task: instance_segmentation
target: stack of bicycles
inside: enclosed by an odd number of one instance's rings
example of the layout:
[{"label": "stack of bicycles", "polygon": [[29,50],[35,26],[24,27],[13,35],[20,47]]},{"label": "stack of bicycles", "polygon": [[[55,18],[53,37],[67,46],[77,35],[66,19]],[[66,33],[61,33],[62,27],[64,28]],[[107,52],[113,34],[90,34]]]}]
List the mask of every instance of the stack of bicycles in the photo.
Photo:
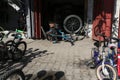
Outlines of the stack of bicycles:
[{"label": "stack of bicycles", "polygon": [[98,36],[102,36],[104,40],[102,42],[100,41],[95,41],[94,45],[95,47],[96,48],[92,48],[91,55],[91,60],[88,61],[87,65],[91,68],[96,68],[96,75],[99,80],[118,80],[116,79],[120,77],[120,39],[119,39],[112,37],[108,37],[103,34],[98,34]]},{"label": "stack of bicycles", "polygon": [[17,33],[12,36],[14,36],[13,40],[9,40],[6,42],[3,41],[3,38],[4,36],[1,32],[0,36],[1,40],[0,38],[0,80],[25,80],[24,74],[23,73],[21,69],[14,69],[10,70],[12,69],[6,70],[2,69],[5,67],[2,65],[6,64],[9,60],[15,61],[17,61],[21,60],[21,59],[25,54],[26,49],[27,45],[25,41],[22,41],[21,34],[19,33]]}]

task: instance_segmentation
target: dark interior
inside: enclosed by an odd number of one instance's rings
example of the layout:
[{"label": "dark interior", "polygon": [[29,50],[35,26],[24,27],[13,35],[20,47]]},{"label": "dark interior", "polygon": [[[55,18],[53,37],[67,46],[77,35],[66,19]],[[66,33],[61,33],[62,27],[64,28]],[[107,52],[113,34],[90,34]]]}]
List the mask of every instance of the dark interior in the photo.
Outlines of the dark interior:
[{"label": "dark interior", "polygon": [[0,3],[0,26],[2,26],[3,27],[4,25],[4,29],[7,25],[8,21],[8,7],[7,2],[6,2],[3,0],[1,0]]},{"label": "dark interior", "polygon": [[81,18],[83,23],[84,23],[84,15],[85,17],[84,12],[85,7],[84,3],[85,5],[85,0],[42,0],[42,26],[44,27],[45,31],[49,30],[48,22],[51,21],[55,21],[59,26],[59,28],[60,26],[62,30],[63,28],[63,22],[64,20],[67,16],[72,14],[77,15]]}]

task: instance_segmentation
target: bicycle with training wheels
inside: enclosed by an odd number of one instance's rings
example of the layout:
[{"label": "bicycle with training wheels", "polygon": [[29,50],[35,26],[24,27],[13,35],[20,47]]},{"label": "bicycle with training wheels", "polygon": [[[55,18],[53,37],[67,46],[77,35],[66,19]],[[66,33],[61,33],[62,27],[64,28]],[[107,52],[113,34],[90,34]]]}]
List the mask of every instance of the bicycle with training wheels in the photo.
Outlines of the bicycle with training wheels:
[{"label": "bicycle with training wheels", "polygon": [[[117,80],[117,73],[115,67],[113,67],[110,63],[108,56],[106,56],[106,50],[105,49],[107,48],[108,42],[105,35],[103,34],[99,34],[99,36],[102,36],[104,41],[103,42],[102,50],[101,55],[101,60],[102,60],[98,65],[96,69],[96,75],[99,80],[107,80],[105,79],[110,80]],[[107,44],[106,42],[107,40]],[[99,53],[100,53],[100,52],[99,51]]]}]

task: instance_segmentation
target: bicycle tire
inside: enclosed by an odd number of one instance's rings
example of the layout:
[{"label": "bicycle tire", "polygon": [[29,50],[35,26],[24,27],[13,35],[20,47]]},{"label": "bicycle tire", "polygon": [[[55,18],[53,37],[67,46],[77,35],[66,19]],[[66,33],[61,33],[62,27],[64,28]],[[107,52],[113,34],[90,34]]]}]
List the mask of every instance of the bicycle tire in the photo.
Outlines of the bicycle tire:
[{"label": "bicycle tire", "polygon": [[[109,74],[110,77],[113,76],[112,78],[114,79],[108,79],[108,77],[107,80],[117,80],[117,73],[115,69],[115,67],[114,69],[111,65],[105,64],[106,69],[110,68],[109,69],[110,73],[109,71],[110,75]],[[98,80],[102,80],[106,79],[107,78],[103,78],[105,75],[104,76],[103,71],[101,75],[100,73],[102,70],[102,65],[99,65],[96,69],[96,75],[98,79]]]},{"label": "bicycle tire", "polygon": [[[0,78],[0,80],[25,80],[25,76],[24,73],[20,69],[14,69],[6,72],[5,74],[2,75]],[[16,79],[16,77],[19,77]],[[11,79],[11,78],[13,78]],[[14,79],[15,78],[15,79]]]},{"label": "bicycle tire", "polygon": [[[17,42],[19,43],[14,43],[14,41],[12,40],[10,40],[6,42],[6,45],[9,50],[10,46],[13,46],[11,45],[16,44],[15,47],[16,47],[14,52],[10,52],[12,53],[12,59],[15,60],[20,60],[25,54],[25,50],[26,52],[27,45],[25,41]],[[20,45],[23,44],[24,46],[24,48],[23,49],[19,48],[19,44]],[[18,55],[18,53],[19,53],[19,54]]]},{"label": "bicycle tire", "polygon": [[0,61],[4,60],[6,55],[5,53],[7,52],[7,49],[4,42],[2,41],[0,41]]},{"label": "bicycle tire", "polygon": [[[16,44],[16,49],[13,55],[13,59],[12,57],[13,60],[17,60],[17,61],[21,59],[22,59],[22,58],[25,54],[25,53],[27,46],[26,42],[22,41]],[[22,48],[18,47],[22,44],[23,44],[24,48]]]},{"label": "bicycle tire", "polygon": [[[68,15],[64,20],[63,24],[64,30],[65,28],[66,32],[71,33],[77,33],[79,30],[80,32],[80,30],[82,27],[82,21],[80,17],[76,15]],[[72,21],[72,22],[71,23],[71,21]],[[73,29],[74,29],[74,30],[73,31]]]},{"label": "bicycle tire", "polygon": [[[27,48],[27,43],[25,41],[21,41],[17,43],[17,45],[16,44],[17,48],[17,49],[20,44],[23,44],[24,45],[24,49],[21,49],[23,51],[23,55],[25,55],[25,52]],[[20,49],[20,48],[19,48]]]},{"label": "bicycle tire", "polygon": [[5,43],[8,49],[12,44],[13,43],[15,42],[13,40],[9,40],[5,42]]}]

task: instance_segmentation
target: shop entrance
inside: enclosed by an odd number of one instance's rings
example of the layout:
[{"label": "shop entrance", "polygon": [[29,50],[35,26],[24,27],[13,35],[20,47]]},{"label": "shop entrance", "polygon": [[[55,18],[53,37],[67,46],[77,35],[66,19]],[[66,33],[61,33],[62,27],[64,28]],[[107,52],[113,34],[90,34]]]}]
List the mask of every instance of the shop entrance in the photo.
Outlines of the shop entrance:
[{"label": "shop entrance", "polygon": [[41,18],[42,25],[45,31],[49,30],[49,26],[48,25],[49,21],[55,21],[59,26],[60,27],[65,31],[63,28],[63,22],[65,18],[69,15],[78,15],[82,20],[82,25],[83,25],[86,19],[87,9],[86,10],[87,5],[86,7],[87,3],[87,0],[42,0],[42,20]]}]

